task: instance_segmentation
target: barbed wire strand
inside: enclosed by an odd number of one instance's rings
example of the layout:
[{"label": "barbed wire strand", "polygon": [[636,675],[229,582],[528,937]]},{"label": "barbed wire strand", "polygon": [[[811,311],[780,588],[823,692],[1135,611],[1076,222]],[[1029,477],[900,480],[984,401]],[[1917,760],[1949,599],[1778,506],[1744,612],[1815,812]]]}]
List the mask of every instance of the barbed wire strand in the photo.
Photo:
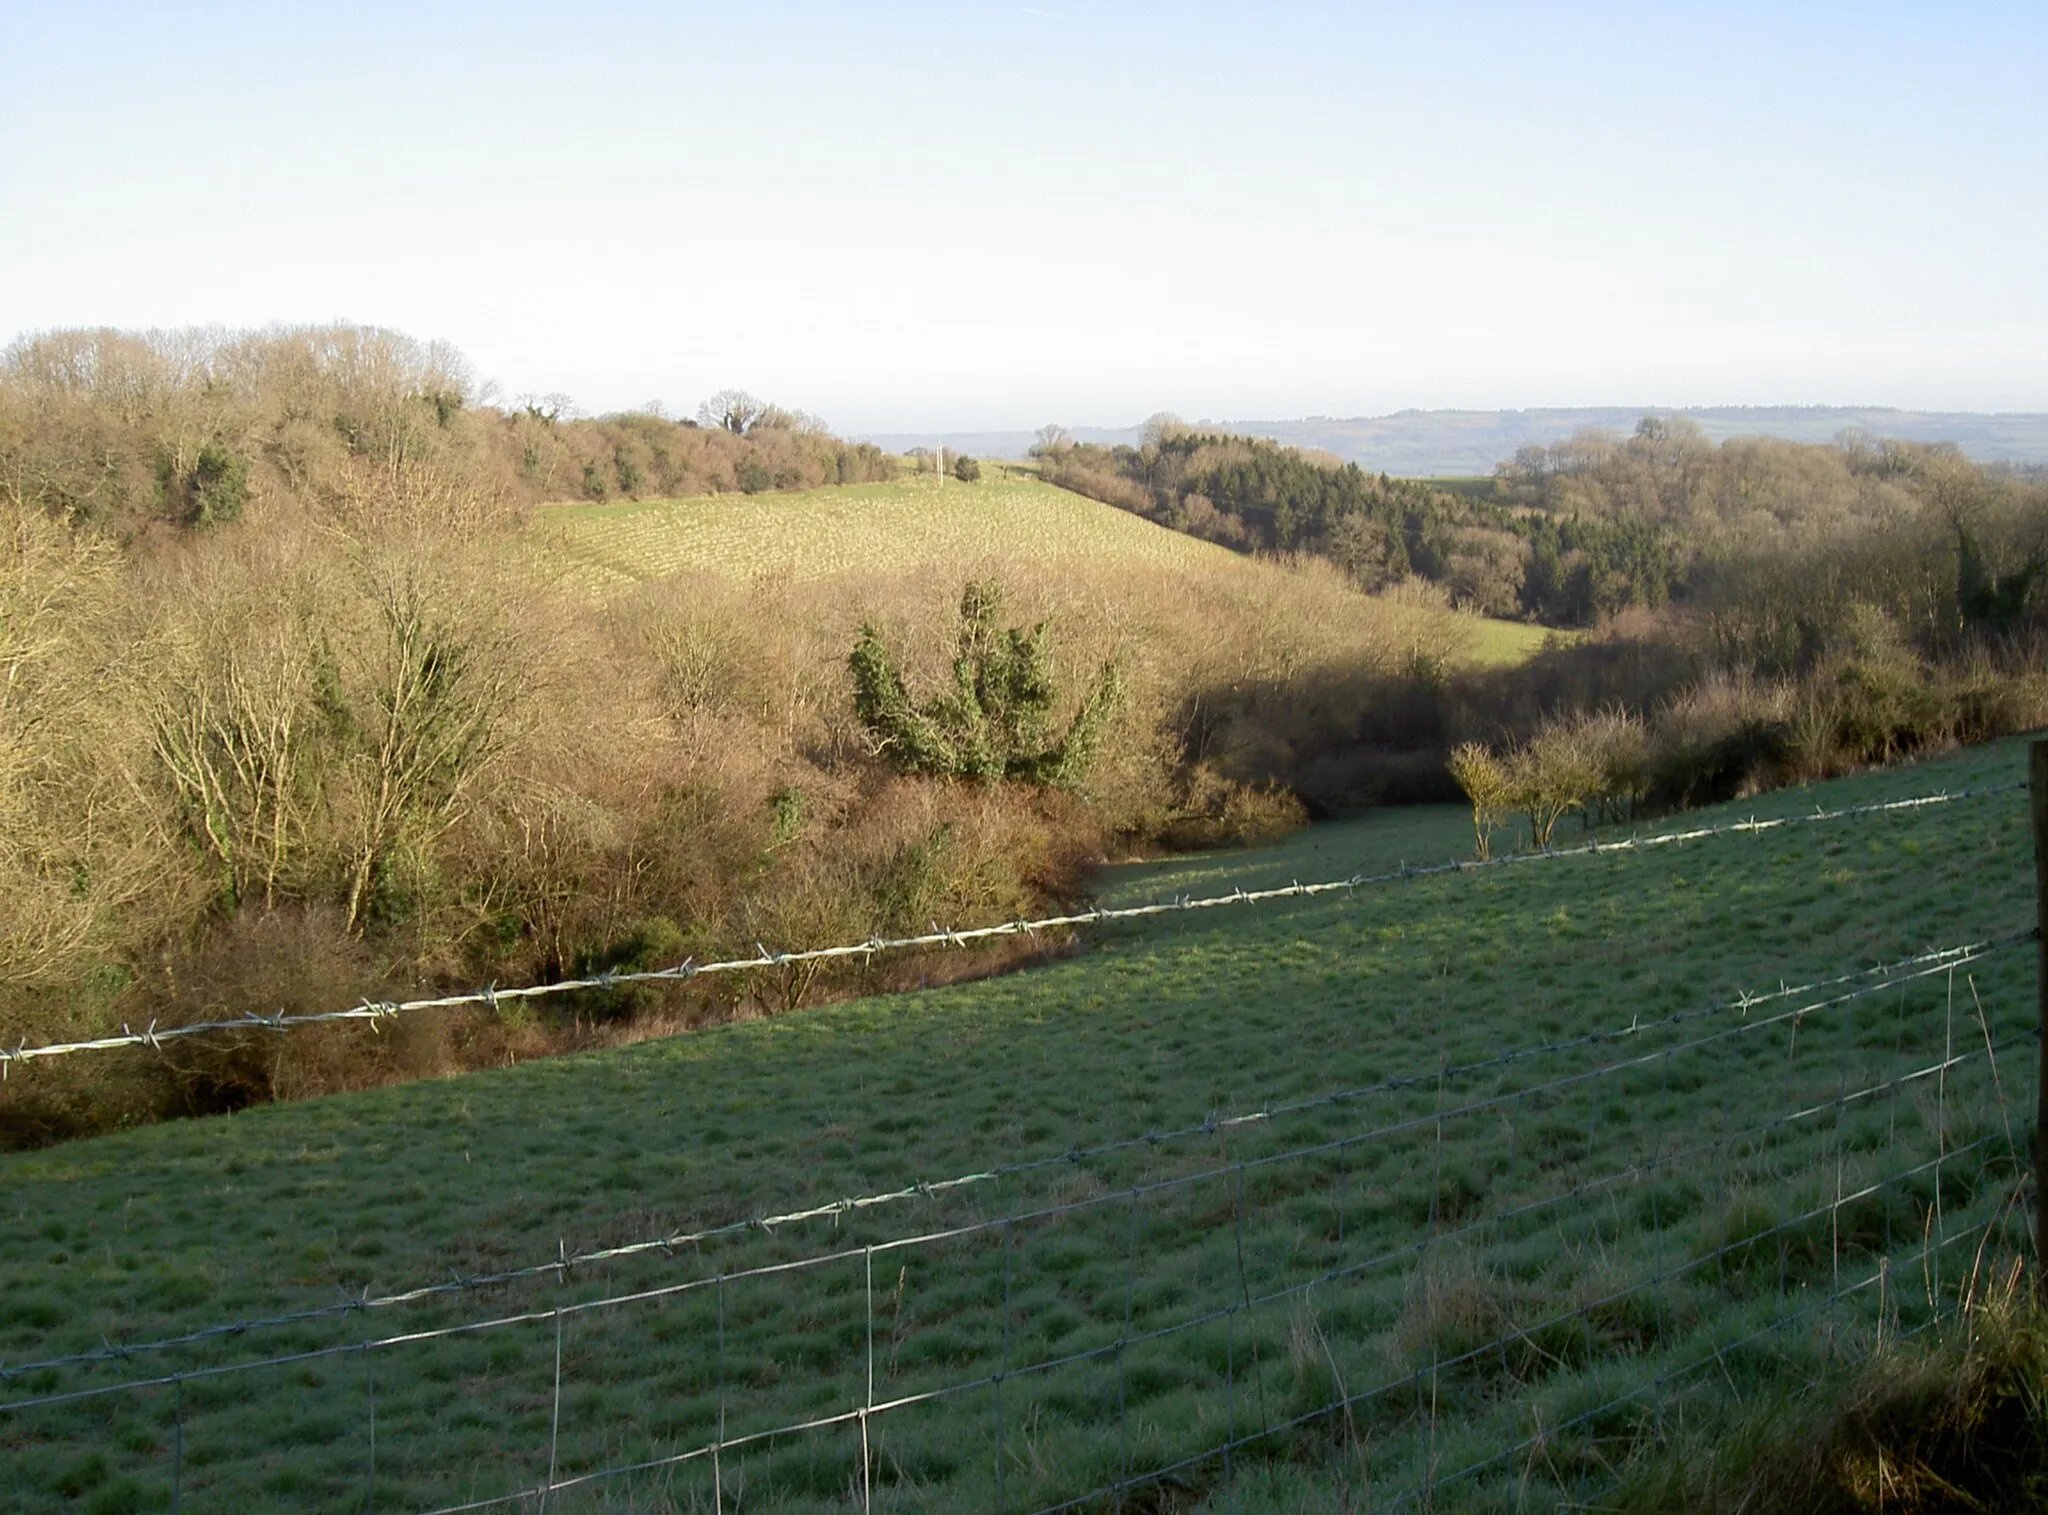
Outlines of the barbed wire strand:
[{"label": "barbed wire strand", "polygon": [[[1501,1346],[1608,1306],[1662,1280],[1661,1276],[1475,1347],[1400,1378],[1334,1401],[1257,1432],[1235,1437],[1147,1472],[1127,1487],[1142,1487],[1235,1451],[1256,1445],[1382,1395],[1415,1386],[1431,1375],[1499,1350]],[[1833,1305],[1852,1294],[1882,1283],[1897,1264],[1911,1264],[1933,1249],[1946,1248],[1996,1224],[1996,1217],[1954,1233],[1942,1241],[1925,1240],[1920,1248],[1899,1258],[1884,1256],[1877,1271],[1810,1303],[1663,1375],[1673,1378],[1725,1360],[1729,1353]],[[1119,1491],[1116,1485],[1105,1485],[1078,1496],[1035,1510],[1031,1515],[1057,1515]],[[1545,1433],[1546,1437],[1606,1413],[1636,1397],[1633,1393],[1615,1398]],[[1375,1513],[1415,1499],[1424,1491],[1412,1488],[1371,1507]],[[1482,1463],[1431,1480],[1438,1491],[1443,1483],[1484,1469]],[[1507,1450],[1506,1457],[1540,1442],[1533,1436]],[[1963,1148],[1924,1167],[1954,1160]],[[1819,1217],[1817,1213],[1795,1218],[1798,1225]],[[1692,1260],[1699,1265],[1716,1260],[1715,1254]],[[1846,1196],[1845,1202],[1866,1196]],[[1486,1463],[1505,1459],[1498,1455]]]},{"label": "barbed wire strand", "polygon": [[[1120,1338],[1098,1347],[1010,1370],[878,1402],[872,1399],[849,1409],[695,1447],[681,1453],[594,1470],[547,1484],[543,1490],[524,1488],[505,1494],[436,1508],[428,1515],[462,1515],[621,1476],[672,1468],[761,1442],[859,1422],[889,1411],[929,1404],[1032,1373],[1053,1370],[1108,1356],[1129,1347],[1230,1318],[1258,1306],[1299,1294],[1364,1267],[1396,1260],[1430,1243],[1407,1245],[1370,1263],[1336,1271],[1156,1330]],[[1804,1212],[1785,1221],[1662,1270],[1641,1281],[1536,1324],[1519,1329],[1455,1357],[1257,1433],[1228,1440],[1171,1466],[1098,1488],[1035,1513],[1049,1515],[1138,1487],[1178,1470],[1215,1457],[1227,1449],[1246,1446],[1358,1402],[1414,1384],[1431,1371],[1441,1371],[1552,1326],[1578,1318],[1801,1225],[1986,1146],[1993,1139],[1986,1137]],[[1499,1220],[1494,1216],[1433,1239],[1440,1242]],[[833,1260],[867,1256],[880,1248],[849,1248]],[[673,1290],[663,1289],[622,1297],[636,1301],[668,1296]],[[1930,1077],[1953,1063],[1918,1070],[1908,1078]],[[1638,1176],[1644,1165],[1635,1165],[1612,1176],[1616,1180]],[[1231,1164],[1211,1172],[1207,1177],[1235,1174],[1243,1164]],[[1036,1217],[1018,1215],[992,1224],[1007,1225]],[[1108,1202],[1121,1202],[1130,1196],[1122,1193],[1106,1197]],[[1105,1201],[1097,1199],[1061,1209],[1082,1208]],[[1562,1197],[1576,1197],[1588,1190],[1583,1186]],[[913,1237],[895,1245],[910,1245],[926,1239]],[[744,1275],[724,1274],[727,1282]],[[959,1232],[934,1233],[942,1238]]]},{"label": "barbed wire strand", "polygon": [[[560,1279],[567,1271],[660,1252],[668,1254],[750,1232],[767,1232],[818,1219],[832,1219],[1125,1152],[1223,1133],[1413,1088],[1604,1042],[1634,1038],[1734,1010],[1745,1017],[1738,1026],[1713,1035],[1447,1110],[1446,1118],[1480,1112],[1696,1048],[1746,1029],[1770,1028],[1896,987],[1976,964],[2006,949],[2035,939],[2031,929],[1997,938],[1920,953],[1888,964],[1731,999],[1662,1017],[1422,1073],[1399,1075],[1374,1083],[1144,1135],[1068,1149],[1047,1156],[763,1217],[740,1220],[572,1254],[561,1248],[550,1260],[376,1295],[364,1294],[307,1309],[213,1325],[181,1334],[12,1365],[0,1363],[0,1382],[55,1369],[109,1361],[365,1311],[384,1309],[551,1276]],[[1861,978],[1872,982],[1765,1018],[1748,1016],[1759,1006],[1853,984]],[[1341,1149],[1386,1138],[1439,1118],[1434,1114],[1393,1123],[1340,1140]]]},{"label": "barbed wire strand", "polygon": [[[1645,1163],[1637,1163],[1608,1177],[1604,1184],[1580,1185],[1567,1196],[1552,1196],[1476,1222],[1446,1236],[1438,1236],[1388,1254],[1367,1264],[1357,1265],[1235,1304],[1206,1316],[1134,1337],[1127,1331],[1117,1340],[1088,1353],[1074,1354],[1020,1370],[996,1374],[922,1393],[875,1401],[871,1388],[864,1404],[847,1411],[821,1416],[736,1438],[721,1437],[717,1443],[672,1456],[574,1475],[563,1480],[551,1476],[539,1491],[543,1496],[605,1478],[673,1466],[765,1440],[858,1421],[864,1427],[873,1415],[917,1405],[989,1385],[1025,1372],[1045,1370],[1112,1352],[1120,1352],[1131,1345],[1236,1314],[1266,1302],[1309,1290],[1334,1278],[1359,1271],[1361,1267],[1380,1265],[1474,1227],[1499,1225],[1502,1220],[1534,1208],[1642,1176],[1647,1173],[1731,1141],[1745,1139],[1757,1133],[1753,1130],[1726,1134],[1713,1143],[1703,1144],[1687,1154],[1666,1154]],[[332,1348],[283,1355],[267,1363],[233,1365],[219,1369],[188,1372],[122,1386],[126,1390],[174,1385],[182,1395],[185,1380],[206,1378],[260,1366],[276,1366],[349,1352],[392,1347],[511,1324],[553,1320],[559,1329],[564,1313],[582,1313],[619,1304],[663,1297],[714,1283],[721,1288],[734,1279],[791,1271],[804,1263],[778,1264],[650,1291],[641,1291],[610,1300],[582,1302],[433,1331],[402,1333],[378,1340],[351,1343]],[[1470,1357],[1496,1350],[1504,1343],[1529,1335],[1559,1321],[1568,1320],[1702,1266],[1743,1248],[1753,1249],[1760,1240],[1838,1211],[1843,1206],[1867,1198],[1889,1186],[1917,1176],[1993,1143],[1994,1138],[1988,1135],[1978,1141],[1941,1154],[1933,1160],[1887,1176],[1852,1193],[1838,1193],[1834,1200],[1796,1215],[1771,1228],[1696,1256],[1677,1266],[1662,1269],[1624,1289],[1560,1315],[1555,1320],[1524,1328],[1445,1363],[1433,1364],[1431,1371],[1440,1371]],[[1278,1426],[1265,1425],[1258,1434],[1233,1439],[1231,1446],[1249,1445],[1295,1425],[1418,1380],[1419,1373],[1376,1388]],[[1994,1047],[1987,1045],[1983,1055],[1973,1052],[1949,1058],[1856,1093],[1850,1098],[1861,1098],[1933,1076],[1945,1077],[1948,1069],[1977,1056],[1995,1057]],[[534,1489],[524,1488],[512,1494],[447,1507],[436,1515],[452,1515],[456,1511],[484,1509],[533,1496]],[[1066,1509],[1104,1494],[1155,1480],[1173,1469],[1152,1471],[1049,1509]],[[1771,1126],[1811,1117],[1834,1107],[1839,1101],[1825,1101],[1774,1119]],[[887,1245],[891,1248],[966,1234],[962,1228],[951,1228],[924,1238],[903,1239]],[[830,1261],[865,1255],[871,1261],[875,1246],[846,1248]],[[62,1403],[82,1397],[98,1397],[94,1390],[81,1394],[50,1396],[29,1403]],[[1241,1162],[1213,1170],[1207,1177],[1242,1172],[1250,1164]],[[1175,1467],[1202,1461],[1228,1448],[1212,1448]],[[1080,1202],[1038,1214],[1064,1213],[1087,1207],[1089,1202]],[[1014,1216],[992,1223],[1011,1228],[1032,1216]],[[1297,1159],[1329,1148],[1330,1143],[1285,1156]],[[1124,1195],[1107,1195],[1108,1202],[1122,1202]],[[1286,1158],[1252,1160],[1261,1165]],[[0,1408],[27,1408],[27,1404]]]},{"label": "barbed wire strand", "polygon": [[[679,1281],[601,1298],[530,1309],[492,1317],[133,1380],[0,1402],[0,1414],[94,1399],[189,1380],[215,1378],[369,1350],[412,1345],[681,1296],[742,1281],[804,1272],[838,1262],[957,1240],[1150,1197],[1223,1178],[1323,1156],[1447,1118],[1473,1113],[1605,1073],[1623,1071],[1663,1055],[1656,1053],[1542,1085],[1280,1153],[1241,1159],[1103,1194],[913,1235]],[[1941,1074],[1961,1064],[1993,1055],[1990,1049],[1959,1054],[1837,1098],[1815,1103],[1689,1149],[1633,1163],[1610,1174],[1425,1239],[1205,1316],[1152,1331],[1133,1339],[1140,1343],[1218,1320],[1239,1310],[1291,1297],[1309,1287],[1380,1267],[1454,1236],[1567,1202],[1749,1138]],[[129,1357],[133,1349],[117,1348],[11,1369],[16,1375]],[[1114,1343],[1011,1371],[1009,1377],[1077,1363],[1116,1349]],[[917,1397],[917,1402],[990,1384],[992,1376]],[[1982,1146],[1989,1136],[1948,1156]],[[2007,1047],[2030,1037],[2007,1039]]]},{"label": "barbed wire strand", "polygon": [[[1349,1279],[1426,1253],[1428,1248],[1463,1238],[1587,1197],[1612,1192],[1655,1172],[1719,1151],[1731,1142],[1767,1133],[1834,1108],[1836,1101],[1829,1101],[1663,1157],[1641,1161],[1551,1195],[1525,1202],[1352,1263],[1328,1269],[1309,1279],[1244,1298],[1243,1302],[1134,1335],[1122,1343],[1125,1347],[1168,1338],[1247,1310],[1301,1297],[1324,1285]],[[1075,1365],[1107,1355],[1117,1344],[1113,1343],[1014,1369],[1007,1375],[1013,1378]],[[1892,1092],[1956,1065],[1944,1062],[1848,1096],[1850,1104],[1874,1094]],[[1751,1246],[1773,1232],[1764,1230],[1727,1245],[1707,1260],[1714,1260]],[[993,1376],[930,1392],[925,1398],[935,1398],[989,1385]],[[1842,1195],[1839,1203],[1848,1204],[1859,1196]],[[1486,1345],[1496,1347],[1512,1342],[1510,1337]]]},{"label": "barbed wire strand", "polygon": [[[1837,1285],[1830,1293],[1788,1315],[1780,1316],[1703,1356],[1656,1373],[1647,1385],[1643,1384],[1478,1461],[1444,1475],[1439,1485],[1469,1478],[1632,1402],[1647,1390],[1660,1393],[1664,1385],[1714,1364],[1724,1363],[1729,1354],[1775,1333],[1853,1294],[1883,1283],[1897,1262],[1911,1264],[1984,1233],[1979,1243],[1979,1258],[2007,1208],[2001,1204],[2001,1213],[1952,1233],[1938,1241],[1930,1239],[1903,1259],[1883,1258],[1877,1271],[1846,1286]],[[1937,1307],[1934,1314],[1896,1339],[1907,1339],[1959,1313],[1960,1303],[1954,1308]],[[1417,1493],[1412,1488],[1373,1506],[1373,1515],[1410,1503]]]},{"label": "barbed wire strand", "polygon": [[[2022,1196],[2024,1181],[2000,1202],[1997,1212],[1985,1220],[1952,1233],[1937,1241],[1923,1241],[1922,1248],[1900,1260],[1885,1254],[1878,1271],[1845,1288],[1837,1285],[1835,1291],[1792,1315],[1779,1317],[1698,1360],[1656,1373],[1649,1386],[1661,1393],[1662,1384],[1723,1360],[1728,1354],[1778,1331],[1818,1309],[1829,1307],[1848,1294],[1883,1283],[1895,1262],[1923,1261],[1930,1252],[1937,1254],[1982,1232],[1972,1270],[1980,1269],[1994,1232]],[[1445,1482],[1472,1476],[1626,1404],[1640,1396],[1646,1386],[1639,1384],[1629,1391],[1447,1475]],[[1954,1309],[1935,1307],[1929,1318],[1894,1340],[1907,1339],[1960,1312],[1974,1291],[1974,1286],[1960,1294]],[[1373,1507],[1374,1513],[1398,1507],[1415,1497],[1411,1489]],[[1988,1136],[1975,1145],[1989,1145],[1994,1139]]]},{"label": "barbed wire strand", "polygon": [[[1988,1137],[1887,1177],[1746,1237],[1696,1255],[1620,1289],[1431,1365],[1255,1433],[1229,1439],[1168,1467],[1117,1481],[1036,1511],[1033,1515],[1053,1515],[1152,1483],[1172,1472],[1261,1441],[1339,1410],[1420,1383],[1424,1378],[1551,1328],[1583,1317],[1768,1239],[1937,1168],[1989,1143]],[[849,1409],[717,1442],[720,1455],[744,1446],[869,1419],[878,1414],[923,1405],[994,1384],[994,1374],[976,1379]],[[618,1477],[673,1468],[713,1456],[714,1444],[707,1443],[676,1454],[593,1470],[549,1483],[543,1491],[550,1494]],[[1262,1303],[1305,1291],[1325,1281],[1321,1278],[1176,1324],[1172,1330],[1184,1330],[1242,1314]],[[432,1509],[427,1515],[462,1515],[531,1498],[542,1490],[526,1489]],[[1008,1374],[1012,1379],[1030,1371],[1073,1365],[1169,1333],[1161,1330]],[[861,1256],[863,1249],[851,1249],[850,1256]]]},{"label": "barbed wire strand", "polygon": [[854,958],[931,947],[963,948],[973,943],[1116,921],[1353,891],[1366,886],[1565,858],[1635,852],[1721,836],[1757,834],[1787,827],[1920,809],[2005,794],[2026,788],[2025,784],[2007,784],[1781,817],[1746,821],[1484,859],[1402,867],[1395,871],[1265,889],[1120,907],[1095,907],[1085,911],[974,928],[942,929],[893,939],[874,935],[862,942],[793,951],[773,951],[757,943],[756,956],[645,970],[611,971],[531,985],[483,989],[402,1001],[367,1001],[334,1011],[265,1015],[249,1012],[238,1018],[123,1031],[116,1035],[32,1046],[0,1047],[0,1080],[15,1066],[61,1056],[139,1047],[159,1050],[168,1042],[195,1036],[256,1029],[283,1032],[310,1025],[367,1021],[374,1029],[397,1015],[435,1009],[499,1005],[508,1001],[660,983],[687,982],[704,976]]}]

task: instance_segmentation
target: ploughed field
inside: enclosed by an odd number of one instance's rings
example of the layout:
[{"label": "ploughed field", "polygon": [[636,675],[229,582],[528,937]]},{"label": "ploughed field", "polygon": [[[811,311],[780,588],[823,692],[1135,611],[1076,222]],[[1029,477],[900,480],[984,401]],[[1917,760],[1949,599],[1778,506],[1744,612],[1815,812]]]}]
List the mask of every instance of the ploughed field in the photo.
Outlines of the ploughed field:
[{"label": "ploughed field", "polygon": [[[633,1510],[1012,1510],[1151,1509],[1567,1508],[1591,1500],[1670,1426],[1803,1381],[1934,1318],[2011,1243],[2034,1060],[2033,876],[2023,791],[1688,842],[1374,882],[1371,876],[1469,853],[1466,817],[1447,809],[1383,812],[1263,849],[1111,871],[1102,902],[1128,905],[1365,874],[1355,889],[1085,926],[1073,955],[1006,978],[792,1013],[630,1048],[119,1134],[0,1161],[0,1509],[411,1510]],[[2020,781],[2024,744],[2009,744],[1656,823],[1644,835]],[[299,1319],[150,1348],[152,1340],[298,1313]]]}]

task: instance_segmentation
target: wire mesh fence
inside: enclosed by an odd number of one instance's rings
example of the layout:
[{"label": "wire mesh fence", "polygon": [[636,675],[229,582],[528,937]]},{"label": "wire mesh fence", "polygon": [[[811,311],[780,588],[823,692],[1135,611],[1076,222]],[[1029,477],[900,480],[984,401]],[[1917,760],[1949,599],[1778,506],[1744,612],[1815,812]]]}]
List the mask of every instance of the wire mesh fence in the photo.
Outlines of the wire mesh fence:
[{"label": "wire mesh fence", "polygon": [[1685,1395],[1725,1391],[1788,1356],[1817,1367],[1951,1312],[1987,1262],[2019,1248],[2026,1121],[2006,1103],[2006,1064],[2031,1061],[2026,934],[1923,953],[1901,962],[1451,1065],[1405,1069],[1373,1084],[750,1223],[742,1222],[249,1322],[0,1368],[0,1441],[23,1476],[0,1508],[53,1507],[71,1482],[171,1509],[1058,1510],[1233,1499],[1257,1509],[1260,1482],[1299,1462],[1351,1482],[1356,1509],[1453,1502],[1511,1483],[1524,1509],[1584,1498]]}]

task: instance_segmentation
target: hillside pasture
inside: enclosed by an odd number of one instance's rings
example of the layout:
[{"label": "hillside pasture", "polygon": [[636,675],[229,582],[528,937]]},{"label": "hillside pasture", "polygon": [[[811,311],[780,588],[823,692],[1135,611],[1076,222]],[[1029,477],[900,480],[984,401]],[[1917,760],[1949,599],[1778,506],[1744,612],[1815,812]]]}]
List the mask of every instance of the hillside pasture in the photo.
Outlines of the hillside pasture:
[{"label": "hillside pasture", "polygon": [[576,580],[599,594],[684,572],[715,572],[737,577],[782,576],[802,583],[856,573],[897,573],[909,566],[1009,560],[1057,566],[1115,562],[1185,571],[1218,570],[1243,561],[1229,551],[1045,484],[1028,474],[1011,473],[972,484],[918,477],[884,483],[761,495],[542,506],[531,532]]},{"label": "hillside pasture", "polygon": [[1468,658],[1471,663],[1483,667],[1513,667],[1527,661],[1554,638],[1569,639],[1571,634],[1557,632],[1537,624],[1510,621],[1478,616],[1463,618],[1472,629]]},{"label": "hillside pasture", "polygon": [[[566,583],[605,600],[639,587],[694,574],[805,585],[828,580],[983,574],[1038,577],[1105,570],[1157,575],[1156,592],[1171,594],[1178,584],[1202,581],[1267,589],[1282,569],[1043,482],[1027,471],[993,468],[975,485],[916,476],[889,483],[831,487],[802,492],[607,503],[555,503],[537,509],[526,540]],[[1553,634],[1542,627],[1460,614],[1454,618],[1459,659],[1488,667],[1525,662]]]},{"label": "hillside pasture", "polygon": [[[1663,1431],[1811,1381],[1939,1315],[1997,1254],[2028,1135],[2021,1095],[2032,1069],[2032,882],[2023,793],[1633,853],[1564,858],[1085,930],[1076,955],[1027,974],[742,1022],[667,1042],[127,1133],[0,1160],[0,1510],[168,1508],[202,1509],[525,1508],[623,1510],[1037,1509],[1137,1507],[1245,1511],[1372,1509],[1398,1497],[1452,1510],[1577,1508],[1658,1446]],[[1303,832],[1279,847],[1114,870],[1102,894],[1112,904],[1387,870],[1464,851],[1464,815],[1416,809]],[[2017,780],[2025,750],[2012,742],[1700,816],[1779,815]],[[123,1356],[102,1348],[303,1309],[310,1318]],[[1781,994],[1943,947],[2005,942],[1960,962]],[[352,1310],[346,1302],[524,1264],[523,1279]],[[670,1246],[556,1269],[549,1261],[653,1236]]]}]

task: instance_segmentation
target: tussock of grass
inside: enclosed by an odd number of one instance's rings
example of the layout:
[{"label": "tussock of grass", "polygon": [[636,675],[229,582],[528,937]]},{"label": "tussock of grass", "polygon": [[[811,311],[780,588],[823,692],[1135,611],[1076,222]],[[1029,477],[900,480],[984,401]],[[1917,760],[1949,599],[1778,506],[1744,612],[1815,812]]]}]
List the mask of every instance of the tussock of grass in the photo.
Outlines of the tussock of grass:
[{"label": "tussock of grass", "polygon": [[1774,1393],[1746,1414],[1697,1427],[1668,1446],[1654,1448],[1599,1508],[1623,1515],[1935,1515],[2048,1509],[2048,1314],[2015,1263],[2004,1269],[1984,1294],[1921,1339],[1884,1345],[1858,1367],[1790,1393]]}]

